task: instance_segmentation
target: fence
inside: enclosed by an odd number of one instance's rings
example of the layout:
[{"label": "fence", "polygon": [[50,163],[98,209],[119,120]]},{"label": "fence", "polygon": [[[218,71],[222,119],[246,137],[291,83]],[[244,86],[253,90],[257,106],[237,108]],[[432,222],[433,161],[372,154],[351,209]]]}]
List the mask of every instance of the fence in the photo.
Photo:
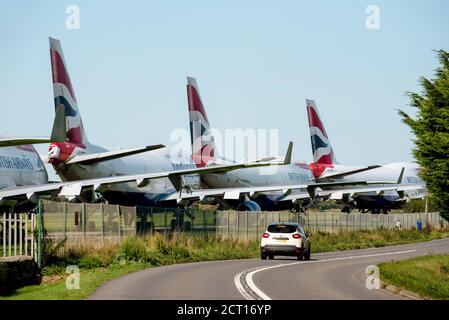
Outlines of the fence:
[{"label": "fence", "polygon": [[301,222],[301,217],[299,213],[281,212],[251,212],[224,211],[220,212],[217,212],[217,218],[216,231],[218,235],[227,238],[231,237],[235,239],[258,239],[268,225],[274,222]]},{"label": "fence", "polygon": [[144,235],[156,232],[168,233],[173,231],[198,232],[215,232],[215,213],[206,211],[186,211],[182,209],[170,208],[128,207],[115,205],[80,203],[57,202],[41,200],[40,208],[42,216],[46,239],[56,240],[65,239],[70,243],[89,242],[100,245],[107,241],[119,242],[122,238],[132,235]]},{"label": "fence", "polygon": [[314,232],[318,231],[332,233],[347,230],[373,230],[381,228],[388,229],[394,228],[396,221],[400,220],[402,229],[409,229],[415,226],[419,218],[423,223],[423,228],[427,224],[436,229],[448,227],[448,222],[441,218],[438,213],[426,213],[387,214],[355,213],[348,214],[337,211],[299,213],[295,214],[286,212],[246,212],[225,211],[217,213],[217,224],[216,229],[218,234],[224,237],[231,237],[237,239],[258,239],[260,235],[271,222],[297,222],[302,224],[307,231]]},{"label": "fence", "polygon": [[27,255],[34,258],[37,257],[38,246],[37,239],[37,235],[38,215],[35,213],[4,213],[0,215],[0,240],[2,251],[1,256],[5,257],[10,256]]},{"label": "fence", "polygon": [[357,213],[347,214],[336,211],[296,213],[285,212],[247,212],[225,211],[218,212],[187,210],[172,208],[127,207],[115,205],[59,202],[40,200],[38,213],[16,214],[0,214],[1,238],[2,249],[1,256],[22,255],[31,255],[40,265],[41,249],[41,243],[44,238],[48,240],[57,240],[66,239],[68,244],[73,243],[77,244],[88,242],[94,245],[101,245],[108,241],[120,242],[122,238],[132,235],[145,235],[157,232],[167,234],[174,231],[179,231],[193,233],[215,233],[223,237],[231,237],[237,239],[257,239],[270,223],[277,222],[299,222],[309,231],[336,232],[343,230],[372,230],[380,228],[392,229],[399,218],[402,228],[410,228],[415,226],[417,219],[422,219],[423,227],[427,224],[434,228],[448,227],[448,222],[441,218],[438,213],[395,214],[381,215],[383,214]]},{"label": "fence", "polygon": [[418,219],[422,221],[424,228],[427,224],[430,226],[437,229],[449,226],[448,222],[442,218],[438,213],[412,213],[390,214],[353,213],[349,214],[333,211],[320,212],[314,211],[309,211],[301,215],[301,222],[308,231],[318,231],[334,233],[343,230],[373,230],[381,228],[388,229],[394,228],[396,221],[399,220],[403,229],[409,229],[415,227]]}]

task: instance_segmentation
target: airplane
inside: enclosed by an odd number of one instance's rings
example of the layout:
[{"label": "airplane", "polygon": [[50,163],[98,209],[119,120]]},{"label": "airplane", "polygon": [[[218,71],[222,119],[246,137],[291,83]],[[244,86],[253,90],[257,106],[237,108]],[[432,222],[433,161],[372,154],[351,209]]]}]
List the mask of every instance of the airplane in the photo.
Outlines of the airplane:
[{"label": "airplane", "polygon": [[[41,185],[48,182],[48,175],[43,162],[32,144],[37,144],[48,143],[52,141],[65,141],[65,122],[60,121],[64,118],[64,109],[58,108],[56,114],[51,135],[50,137],[13,137],[9,136],[4,133],[0,136],[0,190],[10,190],[17,187]],[[25,199],[5,200],[0,200],[0,210],[5,210],[13,205],[19,210],[26,210],[33,206]]]},{"label": "airplane", "polygon": [[[49,38],[55,109],[61,105],[65,110],[65,119],[67,124],[66,141],[51,143],[49,147],[48,158],[63,182],[84,180],[93,181],[98,178],[115,177],[122,177],[113,181],[114,185],[97,189],[95,193],[90,190],[77,196],[81,201],[96,201],[99,197],[112,204],[154,206],[163,203],[172,203],[175,199],[177,205],[182,201],[182,190],[184,185],[194,186],[198,177],[194,175],[198,172],[224,171],[251,166],[256,167],[267,165],[262,163],[225,165],[212,168],[197,168],[190,157],[178,158],[176,163],[172,162],[169,150],[162,145],[157,145],[127,150],[111,151],[99,146],[90,143],[86,134],[64,57],[60,41],[56,39]],[[208,190],[200,193],[185,195],[185,199],[199,198],[212,194],[217,191]],[[137,177],[146,181],[120,183],[121,179],[127,182],[127,176]]]},{"label": "airplane", "polygon": [[377,165],[371,166],[356,166],[342,165],[337,162],[335,155],[314,100],[306,99],[306,104],[313,157],[313,162],[309,166],[317,182],[343,182],[363,180],[376,181],[388,181],[394,179],[400,174],[402,178],[398,182],[399,186],[393,190],[384,190],[380,192],[364,190],[363,187],[356,187],[342,191],[332,191],[333,187],[327,187],[320,195],[343,202],[346,206],[341,210],[348,213],[356,208],[363,212],[382,213],[386,214],[392,209],[401,207],[404,203],[410,199],[423,198],[426,194],[426,188],[424,183],[418,175],[420,169],[416,164],[407,162],[397,162],[391,163],[381,166]]},{"label": "airplane", "polygon": [[[363,179],[343,181],[316,181],[312,170],[306,162],[299,160],[292,161],[292,151],[289,147],[283,166],[278,166],[275,174],[261,176],[259,168],[251,168],[239,169],[223,173],[216,173],[200,174],[201,182],[208,188],[253,188],[265,186],[283,186],[291,191],[287,193],[280,190],[273,190],[266,192],[260,191],[252,195],[239,193],[233,198],[228,198],[226,203],[220,202],[221,205],[238,209],[242,206],[247,209],[257,211],[262,210],[278,210],[289,209],[294,212],[302,211],[309,206],[317,188],[333,187],[342,192],[352,185],[365,186],[369,184],[377,185],[368,189],[377,192],[384,191],[387,187],[383,186],[379,189],[379,180],[372,182],[368,179]],[[225,163],[230,161],[219,157],[216,152],[215,143],[208,118],[200,94],[196,79],[192,77],[187,77],[187,91],[192,153],[192,158],[198,167],[205,167],[219,163]],[[388,188],[395,188],[391,184],[397,181],[397,176],[384,181]],[[353,169],[346,172],[339,172],[338,177],[354,174]],[[364,168],[359,168],[357,172],[371,170],[371,166]],[[329,177],[334,177],[330,173]]]},{"label": "airplane", "polygon": [[[62,106],[65,111],[67,141],[51,143],[49,147],[48,158],[63,182],[71,182],[71,185],[55,185],[54,188],[61,188],[60,195],[69,196],[75,194],[78,200],[90,202],[104,200],[112,204],[153,206],[160,205],[176,205],[186,206],[197,200],[207,200],[211,198],[221,201],[229,200],[237,203],[236,207],[242,207],[254,211],[261,210],[259,204],[251,199],[257,197],[270,199],[273,192],[276,201],[294,202],[299,205],[310,200],[309,188],[318,188],[306,163],[291,163],[291,143],[284,162],[270,163],[271,158],[264,159],[251,163],[240,164],[236,163],[196,165],[191,157],[178,158],[176,163],[172,162],[170,151],[157,145],[149,147],[128,150],[110,151],[89,142],[82,120],[64,57],[60,40],[49,38],[55,108]],[[270,178],[269,182],[259,174],[259,166],[278,165],[282,173],[275,178]],[[208,181],[207,188],[198,188],[198,177],[200,173],[203,178]],[[189,93],[198,92],[197,88],[193,91],[193,86],[188,84],[188,100],[200,98]],[[197,105],[195,101],[192,105],[191,117],[195,115]],[[241,176],[250,179],[250,183],[245,183]],[[351,185],[356,182],[349,182],[341,185]],[[229,173],[235,170],[239,173],[233,175]],[[281,170],[285,166],[291,170]],[[204,124],[209,128],[207,120]]]},{"label": "airplane", "polygon": [[[14,186],[0,190],[0,201],[4,202],[23,197],[34,203],[42,196],[57,195],[66,197],[70,200],[93,202],[105,200],[112,204],[133,205],[167,206],[172,204],[186,206],[194,201],[215,198],[222,200],[230,199],[248,203],[252,198],[275,192],[277,201],[281,198],[291,200],[305,199],[322,185],[339,185],[370,184],[366,181],[339,183],[303,183],[302,179],[295,178],[300,184],[279,185],[275,183],[267,184],[260,181],[256,185],[242,183],[230,185],[216,184],[217,188],[196,189],[190,187],[190,183],[195,181],[196,175],[222,174],[240,169],[246,169],[272,165],[291,165],[292,144],[289,145],[289,149],[283,162],[271,164],[270,158],[248,163],[215,164],[204,166],[196,166],[190,158],[180,163],[173,163],[168,152],[162,144],[139,148],[111,151],[92,144],[88,141],[67,69],[59,40],[50,38],[50,52],[56,116],[54,122],[62,121],[64,126],[64,139],[52,142],[49,147],[48,160],[53,166],[63,181],[59,183],[49,183]],[[260,208],[251,205],[245,206],[250,210],[256,210]],[[211,176],[211,180],[219,181],[216,176]],[[305,194],[305,189],[309,194]]]}]

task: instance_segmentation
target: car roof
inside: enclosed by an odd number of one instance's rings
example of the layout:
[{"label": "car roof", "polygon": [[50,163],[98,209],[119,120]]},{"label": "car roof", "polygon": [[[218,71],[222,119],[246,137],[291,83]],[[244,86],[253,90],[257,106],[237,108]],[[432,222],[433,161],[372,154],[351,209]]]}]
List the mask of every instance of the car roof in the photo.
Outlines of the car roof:
[{"label": "car roof", "polygon": [[267,226],[276,225],[287,225],[296,226],[300,226],[302,227],[300,223],[292,222],[274,222],[276,223],[272,223]]}]

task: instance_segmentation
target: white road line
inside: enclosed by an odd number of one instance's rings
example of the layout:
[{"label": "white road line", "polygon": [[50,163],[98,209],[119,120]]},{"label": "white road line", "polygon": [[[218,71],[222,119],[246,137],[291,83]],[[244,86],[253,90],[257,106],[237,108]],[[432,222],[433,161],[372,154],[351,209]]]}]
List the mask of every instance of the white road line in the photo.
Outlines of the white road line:
[{"label": "white road line", "polygon": [[321,260],[313,261],[306,261],[290,263],[281,264],[273,266],[265,267],[258,268],[254,270],[252,269],[246,270],[237,274],[234,278],[235,285],[244,298],[248,300],[254,300],[254,297],[251,296],[244,287],[241,280],[241,276],[246,272],[245,281],[247,285],[260,299],[265,300],[270,300],[272,299],[263,292],[254,284],[253,277],[256,273],[267,270],[286,266],[290,266],[300,264],[320,263],[324,262],[335,261],[339,261],[353,259],[392,255],[410,253],[418,250],[408,250],[404,251],[390,252],[384,253],[352,256],[346,257],[325,259]]}]

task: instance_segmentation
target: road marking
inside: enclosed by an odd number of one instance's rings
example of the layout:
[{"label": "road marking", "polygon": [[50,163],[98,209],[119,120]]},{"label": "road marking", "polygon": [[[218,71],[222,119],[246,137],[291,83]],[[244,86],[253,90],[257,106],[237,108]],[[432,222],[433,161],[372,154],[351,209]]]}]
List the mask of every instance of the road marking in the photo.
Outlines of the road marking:
[{"label": "road marking", "polygon": [[235,286],[245,299],[250,300],[273,300],[262,291],[254,284],[253,277],[256,273],[267,270],[286,266],[290,266],[300,264],[321,263],[323,262],[338,261],[372,257],[393,255],[409,253],[418,251],[415,249],[411,250],[402,251],[373,254],[361,255],[337,258],[333,258],[313,261],[303,261],[291,263],[286,263],[273,266],[253,268],[253,269],[246,270],[235,275],[234,280]]}]

